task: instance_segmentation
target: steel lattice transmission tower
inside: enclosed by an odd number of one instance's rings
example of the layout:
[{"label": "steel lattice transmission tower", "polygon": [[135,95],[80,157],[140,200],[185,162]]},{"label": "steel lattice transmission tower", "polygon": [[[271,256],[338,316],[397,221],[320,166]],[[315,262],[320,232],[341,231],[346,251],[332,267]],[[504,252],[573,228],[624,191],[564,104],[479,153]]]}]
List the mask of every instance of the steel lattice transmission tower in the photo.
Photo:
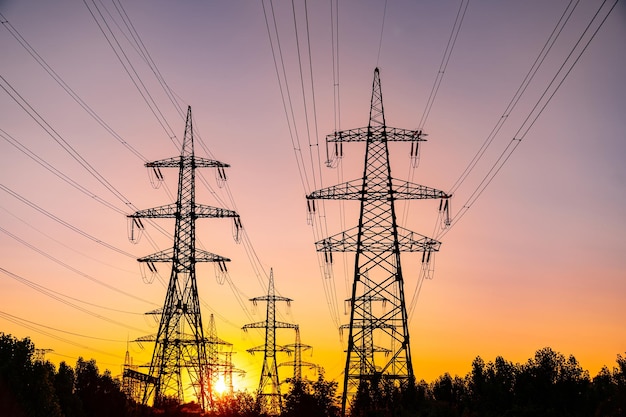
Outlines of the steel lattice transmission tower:
[{"label": "steel lattice transmission tower", "polygon": [[368,127],[335,132],[327,137],[327,146],[333,142],[338,150],[344,142],[366,142],[363,178],[318,190],[308,195],[306,199],[355,200],[360,202],[360,214],[358,226],[315,243],[317,251],[326,253],[326,259],[332,259],[331,252],[355,252],[355,266],[350,303],[350,321],[343,389],[342,411],[345,416],[347,398],[354,394],[361,383],[369,383],[389,379],[400,385],[414,382],[404,290],[404,282],[400,252],[423,252],[423,260],[439,249],[441,242],[397,226],[395,200],[427,199],[447,199],[451,196],[441,191],[391,177],[388,142],[409,142],[415,147],[424,140],[422,131],[394,128],[386,125],[383,104],[379,70],[375,68]]},{"label": "steel lattice transmission tower", "polygon": [[[207,335],[207,361],[208,359],[207,369],[208,379],[212,388],[216,387],[220,380],[224,383],[225,388],[232,394],[233,390],[232,376],[233,370],[232,359],[232,343],[226,341],[218,337],[217,332],[214,315],[212,313],[210,316]],[[220,356],[226,356],[225,360],[221,360]],[[213,391],[212,400],[216,399]]]},{"label": "steel lattice transmission tower", "polygon": [[248,349],[248,353],[260,352],[264,352],[263,366],[257,391],[257,400],[261,406],[261,411],[270,415],[278,415],[282,410],[282,399],[280,389],[280,380],[278,374],[278,366],[276,358],[277,352],[291,352],[283,346],[276,345],[276,328],[283,328],[298,329],[297,325],[276,320],[276,302],[283,301],[289,304],[292,300],[275,294],[273,271],[271,268],[268,288],[268,292],[266,296],[256,297],[249,300],[256,304],[258,301],[266,301],[266,317],[265,321],[247,324],[242,327],[244,331],[254,328],[265,328],[265,344],[254,348]]},{"label": "steel lattice transmission tower", "polygon": [[151,270],[155,269],[153,262],[171,262],[171,273],[157,333],[152,339],[155,345],[148,375],[144,376],[143,402],[147,403],[150,397],[157,407],[167,395],[184,402],[184,388],[189,384],[193,385],[198,402],[204,410],[211,405],[212,395],[211,379],[208,374],[206,343],[202,322],[196,275],[196,262],[216,262],[224,264],[230,259],[196,248],[196,219],[233,217],[236,225],[240,224],[238,214],[230,210],[197,204],[195,200],[195,172],[197,168],[207,167],[222,170],[230,165],[217,161],[195,156],[191,111],[188,107],[184,137],[180,156],[146,163],[146,167],[155,169],[164,168],[179,168],[177,201],[169,205],[138,211],[128,217],[133,220],[133,224],[141,225],[140,218],[175,218],[174,247],[139,259],[137,261],[147,263]]},{"label": "steel lattice transmission tower", "polygon": [[302,367],[305,366],[312,368],[319,369],[318,365],[313,363],[307,362],[302,361],[302,352],[308,350],[312,349],[312,346],[302,343],[301,340],[299,327],[300,326],[296,325],[295,330],[295,343],[291,344],[284,345],[283,347],[293,352],[294,357],[294,361],[288,361],[280,363],[278,366],[293,366],[293,377],[292,377],[294,381],[302,381]]}]

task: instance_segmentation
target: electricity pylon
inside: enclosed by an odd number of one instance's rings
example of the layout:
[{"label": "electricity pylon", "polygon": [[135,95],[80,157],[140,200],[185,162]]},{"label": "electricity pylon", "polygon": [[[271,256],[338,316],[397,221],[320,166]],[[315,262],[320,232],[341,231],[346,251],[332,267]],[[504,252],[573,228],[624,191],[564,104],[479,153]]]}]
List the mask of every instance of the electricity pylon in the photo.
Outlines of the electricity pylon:
[{"label": "electricity pylon", "polygon": [[[209,322],[207,340],[207,356],[208,362],[207,367],[208,381],[210,382],[210,386],[214,388],[221,378],[226,387],[232,387],[232,362],[230,362],[230,355],[227,356],[228,361],[222,361],[220,358],[220,354],[224,353],[223,350],[224,347],[228,348],[232,354],[232,344],[219,338],[217,334],[217,330],[213,313],[212,315],[211,313]],[[213,402],[216,399],[215,392],[211,392]]]},{"label": "electricity pylon", "polygon": [[[345,416],[347,398],[352,396],[360,385],[387,379],[400,386],[414,382],[404,290],[404,279],[400,259],[400,252],[423,252],[422,262],[430,258],[430,253],[439,250],[440,242],[398,226],[396,216],[395,201],[415,199],[447,199],[451,196],[442,191],[396,179],[391,176],[388,142],[411,142],[414,149],[424,139],[422,130],[408,130],[386,126],[379,71],[376,67],[374,75],[368,127],[335,132],[326,138],[327,146],[333,142],[338,156],[344,142],[366,142],[366,147],[363,177],[313,192],[306,199],[349,200],[360,201],[360,214],[358,226],[316,242],[316,250],[325,254],[326,259],[332,260],[331,252],[355,252],[355,266],[350,303],[350,321],[342,399],[342,412]],[[375,308],[375,304],[382,304],[385,308]]]},{"label": "electricity pylon", "polygon": [[302,381],[302,367],[306,366],[317,369],[319,367],[315,364],[311,363],[302,361],[302,352],[313,348],[309,345],[301,343],[301,339],[300,335],[299,326],[296,325],[295,330],[295,343],[291,344],[284,345],[284,347],[294,352],[294,360],[280,363],[279,366],[293,366],[293,377],[294,381]]},{"label": "electricity pylon", "polygon": [[259,386],[257,390],[257,400],[260,404],[262,412],[271,415],[278,415],[282,410],[282,399],[280,391],[280,380],[278,374],[278,367],[276,359],[277,352],[291,352],[284,347],[276,345],[276,328],[286,328],[297,329],[297,325],[284,322],[276,321],[276,301],[283,301],[289,304],[292,300],[288,298],[275,295],[273,270],[271,268],[267,295],[250,299],[255,304],[260,301],[267,301],[265,321],[246,324],[241,328],[245,331],[254,328],[265,328],[265,344],[254,348],[248,349],[248,353],[260,352],[264,352],[264,357]]},{"label": "electricity pylon", "polygon": [[149,371],[144,377],[143,404],[152,397],[154,405],[159,406],[167,396],[184,402],[184,385],[192,384],[199,404],[204,409],[211,405],[212,393],[211,380],[207,376],[207,364],[206,341],[202,323],[196,276],[196,262],[218,262],[223,270],[227,258],[196,248],[196,219],[233,217],[237,227],[240,223],[238,214],[233,211],[195,203],[195,169],[205,167],[216,168],[222,172],[228,165],[218,161],[195,156],[191,111],[188,107],[184,137],[180,156],[146,163],[146,167],[153,168],[160,175],[159,168],[179,168],[177,201],[172,204],[139,211],[129,216],[133,225],[142,226],[140,218],[175,218],[174,244],[172,248],[155,253],[137,260],[148,264],[152,271],[156,270],[154,262],[171,262],[171,274],[156,336],[150,338],[155,344]]}]

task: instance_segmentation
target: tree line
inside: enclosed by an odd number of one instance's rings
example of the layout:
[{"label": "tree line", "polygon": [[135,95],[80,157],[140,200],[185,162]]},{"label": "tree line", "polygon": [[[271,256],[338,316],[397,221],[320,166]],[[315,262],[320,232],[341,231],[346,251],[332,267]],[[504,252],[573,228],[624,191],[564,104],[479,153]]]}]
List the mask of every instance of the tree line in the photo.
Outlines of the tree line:
[{"label": "tree line", "polygon": [[[429,383],[423,380],[400,385],[384,376],[362,381],[347,410],[351,417],[593,417],[626,417],[626,356],[617,355],[616,365],[611,368],[604,366],[593,379],[573,356],[566,357],[550,348],[542,348],[524,364],[513,363],[499,356],[489,363],[478,357],[471,363],[471,371],[463,377],[446,374]],[[0,417],[177,417],[181,416],[215,417],[257,417],[265,414],[254,396],[246,391],[220,397],[211,411],[203,412],[196,403],[180,404],[173,400],[167,401],[158,409],[136,403],[124,394],[120,381],[107,370],[100,372],[94,360],[78,359],[74,367],[62,362],[57,367],[37,356],[35,347],[28,337],[20,340],[0,332]],[[326,381],[321,371],[317,380],[291,380],[283,401],[281,417],[338,417],[341,413],[337,381]]]}]

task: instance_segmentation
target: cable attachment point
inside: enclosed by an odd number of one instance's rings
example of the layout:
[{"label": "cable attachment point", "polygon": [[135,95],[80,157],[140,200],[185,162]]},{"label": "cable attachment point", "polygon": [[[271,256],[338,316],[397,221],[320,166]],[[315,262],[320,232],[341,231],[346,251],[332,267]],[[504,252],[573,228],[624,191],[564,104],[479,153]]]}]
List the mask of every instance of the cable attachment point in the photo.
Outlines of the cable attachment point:
[{"label": "cable attachment point", "polygon": [[419,164],[420,156],[420,151],[419,142],[411,142],[411,149],[410,153],[411,165],[412,168],[417,168]]},{"label": "cable attachment point", "polygon": [[233,218],[233,236],[234,240],[236,243],[240,243],[240,231],[241,231],[243,227],[242,226],[241,220],[239,216],[237,216]]},{"label": "cable attachment point", "polygon": [[224,261],[220,260],[221,261],[217,261],[214,265],[216,278],[218,284],[222,285],[225,281],[226,276],[228,273],[226,264]]},{"label": "cable attachment point", "polygon": [[152,262],[140,262],[140,272],[142,277],[142,281],[147,284],[151,284],[154,280],[155,276],[159,274],[155,264]]},{"label": "cable attachment point", "polygon": [[143,235],[144,227],[143,223],[140,218],[128,218],[129,222],[128,223],[128,238],[131,243],[137,244]]},{"label": "cable attachment point", "polygon": [[316,211],[316,207],[315,200],[312,200],[308,199],[307,202],[307,225],[313,225],[313,216],[315,215]]},{"label": "cable attachment point", "polygon": [[164,179],[162,172],[161,172],[159,167],[151,167],[151,169],[149,169],[149,176],[150,182],[154,190],[160,188],[161,184],[163,183]]},{"label": "cable attachment point", "polygon": [[327,145],[327,157],[326,166],[330,168],[336,168],[343,157],[343,144],[340,142],[334,144],[334,149],[332,157],[330,155],[328,151],[328,142]]},{"label": "cable attachment point", "polygon": [[227,176],[223,166],[218,166],[216,172],[216,179],[218,187],[223,188],[224,185],[227,180]]},{"label": "cable attachment point", "polygon": [[440,201],[439,212],[442,217],[442,228],[446,228],[450,226],[451,224],[450,211],[450,207],[449,198],[442,198]]}]

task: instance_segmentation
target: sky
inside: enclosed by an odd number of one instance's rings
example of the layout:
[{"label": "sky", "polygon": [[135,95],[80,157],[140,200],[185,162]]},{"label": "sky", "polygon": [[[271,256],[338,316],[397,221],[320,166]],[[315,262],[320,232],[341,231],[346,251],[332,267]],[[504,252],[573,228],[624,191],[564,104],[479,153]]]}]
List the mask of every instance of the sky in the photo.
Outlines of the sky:
[{"label": "sky", "polygon": [[[590,35],[584,32],[597,10],[602,18],[614,2],[580,1],[526,88],[519,90],[563,14],[573,9],[568,1],[343,1],[337,2],[237,1],[27,1],[2,0],[0,130],[0,330],[20,338],[29,336],[53,363],[93,357],[99,366],[119,376],[127,349],[136,365],[150,362],[153,344],[132,342],[158,330],[154,316],[143,313],[162,307],[169,270],[160,263],[158,277],[142,271],[135,259],[172,246],[173,221],[151,222],[136,244],[129,241],[128,213],[170,203],[175,200],[177,172],[165,169],[161,186],[143,163],[179,155],[186,107],[192,107],[197,155],[228,163],[226,185],[209,169],[202,170],[195,201],[238,211],[245,229],[236,243],[231,219],[199,219],[198,246],[231,259],[225,278],[212,265],[198,264],[198,284],[205,327],[213,313],[219,337],[233,344],[235,366],[247,373],[234,381],[238,388],[256,389],[263,357],[245,350],[264,344],[261,332],[241,330],[245,324],[265,320],[265,304],[248,301],[265,294],[271,269],[278,294],[294,301],[277,305],[278,320],[300,325],[302,342],[310,346],[302,360],[324,366],[327,379],[342,380],[346,344],[337,327],[349,321],[346,301],[351,282],[352,254],[334,256],[332,278],[325,278],[315,248],[314,222],[325,221],[330,235],[358,224],[358,205],[330,200],[323,205],[325,218],[308,216],[306,195],[314,190],[362,176],[364,144],[346,144],[336,168],[326,167],[325,136],[336,130],[367,126],[374,68],[379,67],[387,125],[427,132],[416,169],[412,169],[407,144],[390,144],[392,175],[445,191],[454,190],[451,205],[452,226],[442,233],[438,221],[438,201],[416,201],[400,207],[403,226],[443,242],[426,279],[420,279],[420,254],[403,254],[413,364],[416,378],[431,381],[446,372],[464,377],[476,355],[492,362],[497,355],[521,364],[545,346],[574,357],[593,375],[626,351],[626,256],[626,163],[626,85],[623,68],[626,64],[626,5],[620,1],[578,58]],[[454,185],[486,142],[490,145],[459,187]],[[294,343],[292,331],[278,329],[278,344]],[[507,158],[492,179],[488,173],[502,154]],[[462,10],[460,29],[452,31]]]}]

